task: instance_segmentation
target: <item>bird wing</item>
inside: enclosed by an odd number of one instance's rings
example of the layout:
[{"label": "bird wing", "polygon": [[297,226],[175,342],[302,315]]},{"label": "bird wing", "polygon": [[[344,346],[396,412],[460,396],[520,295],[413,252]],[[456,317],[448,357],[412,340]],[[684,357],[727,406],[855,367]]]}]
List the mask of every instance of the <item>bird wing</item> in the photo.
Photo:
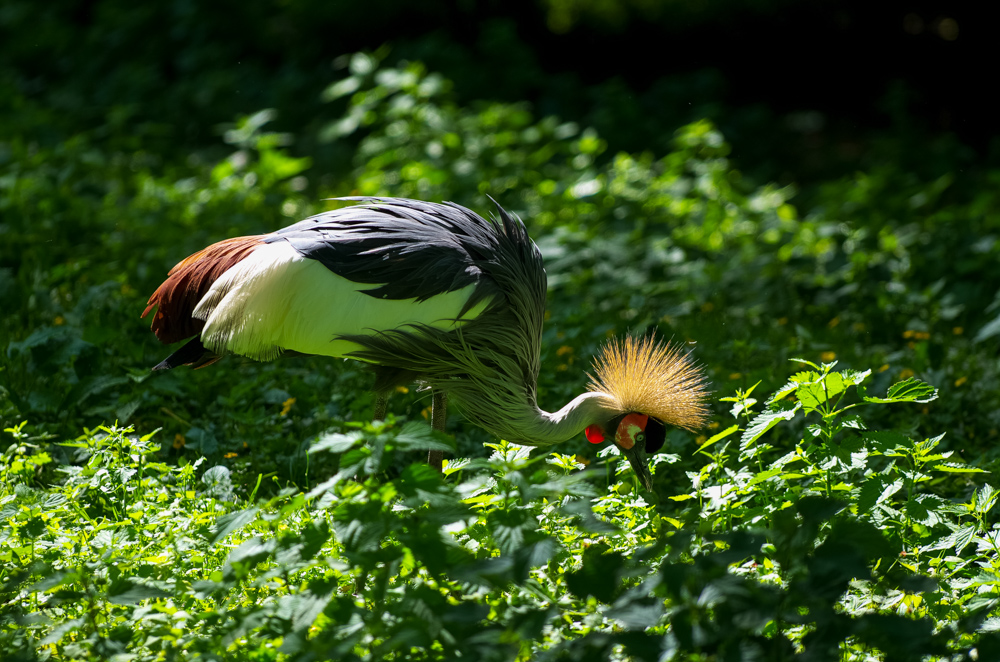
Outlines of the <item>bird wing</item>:
[{"label": "bird wing", "polygon": [[343,337],[367,336],[413,325],[424,325],[444,330],[453,328],[478,316],[488,303],[484,301],[469,309],[466,305],[475,288],[474,284],[422,300],[377,298],[364,291],[369,285],[356,283],[331,271],[319,261],[302,256],[287,241],[264,244],[245,259],[225,272],[212,286],[193,312],[194,317],[203,320],[202,343],[216,353],[234,353],[260,360],[272,360],[284,350],[331,356],[343,356],[359,348],[358,343]]},{"label": "bird wing", "polygon": [[360,291],[379,299],[414,299],[421,302],[440,295],[476,285],[475,295],[467,302],[470,308],[482,300],[498,293],[492,279],[484,276],[482,265],[495,251],[496,229],[493,223],[458,205],[430,203],[406,199],[387,199],[347,198],[368,203],[320,214],[273,233],[263,241],[268,243],[287,242],[302,256],[321,263],[334,273],[354,283],[370,285]]},{"label": "bird wing", "polygon": [[395,199],[331,211],[313,217],[263,237],[251,253],[219,276],[192,312],[193,318],[205,321],[201,336],[204,346],[218,353],[231,352],[262,360],[272,359],[284,350],[341,357],[361,348],[357,340],[392,330],[429,328],[450,331],[478,317],[500,291],[479,265],[496,241],[492,223],[458,206]]}]

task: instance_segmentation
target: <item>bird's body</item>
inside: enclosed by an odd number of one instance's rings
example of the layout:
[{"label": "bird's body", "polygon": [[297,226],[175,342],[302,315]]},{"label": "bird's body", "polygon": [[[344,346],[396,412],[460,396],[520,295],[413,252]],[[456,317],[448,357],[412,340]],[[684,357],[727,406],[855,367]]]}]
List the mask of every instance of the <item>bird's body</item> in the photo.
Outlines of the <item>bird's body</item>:
[{"label": "bird's body", "polygon": [[[157,367],[201,366],[229,352],[265,361],[287,352],[359,359],[376,367],[376,389],[384,391],[399,383],[419,379],[449,397],[470,420],[494,434],[516,443],[546,446],[564,441],[589,427],[629,413],[619,396],[602,389],[600,383],[553,415],[539,409],[536,400],[541,334],[545,309],[546,279],[541,256],[519,219],[500,209],[490,221],[461,206],[400,199],[365,199],[362,204],[323,213],[267,235],[234,238],[214,244],[179,263],[150,299],[144,316],[157,306],[151,327],[161,341],[168,343],[194,338]],[[652,411],[644,412],[663,422],[693,429],[704,417],[702,379],[686,358],[670,348],[648,343],[647,350],[670,353],[666,375],[627,375],[666,384],[670,396],[682,396],[671,421]]]}]

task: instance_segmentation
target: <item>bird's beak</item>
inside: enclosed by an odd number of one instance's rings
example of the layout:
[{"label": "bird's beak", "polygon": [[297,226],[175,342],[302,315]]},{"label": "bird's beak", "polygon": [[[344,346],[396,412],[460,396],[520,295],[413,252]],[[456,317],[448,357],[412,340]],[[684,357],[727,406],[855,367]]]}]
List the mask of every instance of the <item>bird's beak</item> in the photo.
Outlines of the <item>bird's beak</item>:
[{"label": "bird's beak", "polygon": [[639,443],[634,445],[629,449],[624,449],[620,448],[620,452],[625,455],[634,471],[639,478],[646,490],[652,492],[653,490],[651,474],[648,467],[648,463],[645,451],[644,444]]}]

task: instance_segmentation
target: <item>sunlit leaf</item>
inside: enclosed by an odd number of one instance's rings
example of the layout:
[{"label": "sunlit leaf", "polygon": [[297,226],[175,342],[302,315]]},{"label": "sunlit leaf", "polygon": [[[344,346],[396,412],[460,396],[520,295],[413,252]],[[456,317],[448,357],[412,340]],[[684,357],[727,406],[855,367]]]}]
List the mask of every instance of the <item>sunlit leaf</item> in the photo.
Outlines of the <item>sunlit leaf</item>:
[{"label": "sunlit leaf", "polygon": [[826,375],[814,382],[800,385],[795,391],[796,396],[801,403],[805,412],[807,413],[816,409],[845,390],[846,385],[840,373],[833,372]]},{"label": "sunlit leaf", "polygon": [[989,471],[963,464],[954,462],[944,462],[934,465],[931,469],[936,471],[940,471],[950,473],[990,473]]},{"label": "sunlit leaf", "polygon": [[872,403],[889,403],[908,402],[927,403],[937,398],[937,389],[921,380],[912,377],[896,383],[889,387],[886,398],[868,396],[862,386],[857,387],[864,401]]},{"label": "sunlit leaf", "polygon": [[1000,494],[997,490],[987,483],[976,491],[974,500],[976,512],[985,514],[989,512],[995,504],[997,499]]},{"label": "sunlit leaf", "polygon": [[917,495],[907,501],[904,510],[910,519],[926,526],[931,527],[935,526],[943,521],[940,510],[945,503],[941,498],[934,495]]},{"label": "sunlit leaf", "polygon": [[953,549],[955,554],[960,554],[969,543],[971,543],[977,530],[976,524],[968,524],[955,529],[952,533],[944,537],[932,544],[921,548],[922,552]]},{"label": "sunlit leaf", "polygon": [[840,373],[844,381],[845,387],[852,386],[856,386],[860,384],[871,375],[871,369],[860,371],[846,369]]},{"label": "sunlit leaf", "polygon": [[345,434],[339,433],[335,433],[323,435],[308,449],[308,453],[317,453],[323,451],[327,451],[333,453],[342,453],[354,447],[363,441],[363,434],[359,431],[353,431]]},{"label": "sunlit leaf", "polygon": [[741,450],[747,448],[768,431],[780,422],[791,420],[802,406],[799,401],[783,408],[777,407],[766,410],[754,418],[744,432],[741,438]]},{"label": "sunlit leaf", "polygon": [[215,545],[229,535],[241,529],[255,519],[259,510],[257,507],[229,513],[219,517],[211,531],[210,544]]},{"label": "sunlit leaf", "polygon": [[697,451],[703,451],[735,432],[739,429],[739,425],[735,424],[716,434],[711,437],[698,447]]}]

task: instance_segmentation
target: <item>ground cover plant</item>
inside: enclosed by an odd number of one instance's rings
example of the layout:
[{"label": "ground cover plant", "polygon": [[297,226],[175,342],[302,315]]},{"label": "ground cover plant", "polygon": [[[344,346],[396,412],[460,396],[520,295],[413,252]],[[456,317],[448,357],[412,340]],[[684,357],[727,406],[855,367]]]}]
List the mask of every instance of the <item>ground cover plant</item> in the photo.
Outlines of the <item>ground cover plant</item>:
[{"label": "ground cover plant", "polygon": [[[282,111],[249,109],[225,127],[217,144],[186,159],[146,150],[123,114],[54,142],[29,129],[0,142],[0,211],[3,215],[0,301],[5,309],[0,413],[5,428],[0,466],[0,647],[5,659],[758,659],[849,660],[990,659],[998,654],[996,483],[998,294],[995,173],[984,169],[964,177],[896,167],[896,143],[874,147],[870,168],[802,190],[742,179],[721,131],[705,119],[678,127],[667,154],[613,152],[598,132],[509,102],[460,104],[445,77],[379,52],[344,57],[339,77],[317,96],[326,114],[306,139],[272,130]],[[396,195],[457,202],[486,212],[489,195],[525,219],[546,260],[550,286],[540,393],[543,408],[558,407],[581,389],[590,357],[610,334],[653,333],[691,343],[715,388],[713,422],[700,436],[675,430],[654,462],[654,492],[639,491],[626,462],[577,440],[547,456],[491,438],[452,417],[452,437],[432,436],[424,421],[429,397],[416,389],[394,394],[389,421],[371,424],[370,375],[353,363],[305,358],[262,364],[232,359],[210,369],[151,375],[148,369],[166,354],[136,317],[170,265],[215,239],[272,230],[318,210],[339,195]],[[415,460],[428,447],[446,448],[453,458],[440,477]],[[326,146],[353,159],[336,172],[317,170]],[[35,112],[27,98],[4,109],[25,127]],[[293,150],[294,140],[316,145],[314,153]]]}]

